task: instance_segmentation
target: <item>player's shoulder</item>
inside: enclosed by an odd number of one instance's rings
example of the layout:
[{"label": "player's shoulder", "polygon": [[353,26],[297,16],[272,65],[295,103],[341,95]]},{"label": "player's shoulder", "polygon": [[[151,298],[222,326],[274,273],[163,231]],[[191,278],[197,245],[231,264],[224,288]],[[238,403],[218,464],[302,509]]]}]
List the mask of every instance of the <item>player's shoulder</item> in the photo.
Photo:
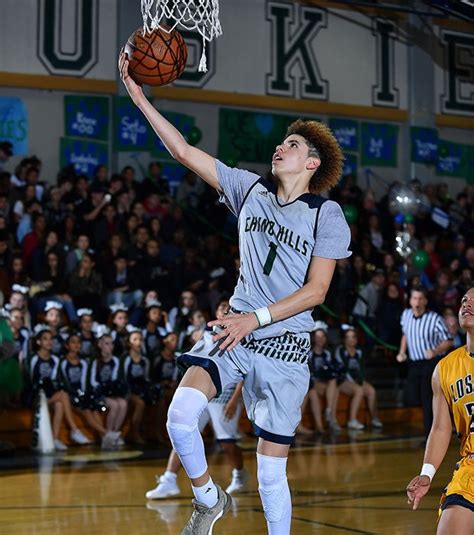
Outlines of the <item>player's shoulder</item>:
[{"label": "player's shoulder", "polygon": [[449,353],[445,357],[441,359],[437,366],[440,371],[448,370],[454,367],[459,361],[464,359],[466,352],[466,346],[462,346],[454,350]]}]

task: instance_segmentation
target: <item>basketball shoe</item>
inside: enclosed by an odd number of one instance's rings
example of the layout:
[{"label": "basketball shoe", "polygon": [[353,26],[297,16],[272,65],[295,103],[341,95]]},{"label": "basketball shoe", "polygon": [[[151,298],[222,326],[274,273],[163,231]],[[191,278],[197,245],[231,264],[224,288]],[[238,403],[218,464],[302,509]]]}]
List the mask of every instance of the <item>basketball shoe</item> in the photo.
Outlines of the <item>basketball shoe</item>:
[{"label": "basketball shoe", "polygon": [[232,494],[240,492],[246,489],[247,483],[249,479],[249,474],[244,468],[240,470],[234,469],[232,471],[232,480],[230,484],[225,491],[229,494]]},{"label": "basketball shoe", "polygon": [[232,503],[232,499],[230,495],[223,491],[220,486],[216,484],[218,495],[218,500],[215,506],[209,507],[193,499],[194,511],[191,517],[183,530],[181,535],[211,535],[212,533],[213,527],[217,520],[226,514],[231,507]]},{"label": "basketball shoe", "polygon": [[170,476],[166,473],[158,477],[156,477],[157,485],[155,489],[146,492],[146,499],[164,499],[170,497],[176,496],[180,494],[180,490],[178,486],[176,481],[176,477]]}]

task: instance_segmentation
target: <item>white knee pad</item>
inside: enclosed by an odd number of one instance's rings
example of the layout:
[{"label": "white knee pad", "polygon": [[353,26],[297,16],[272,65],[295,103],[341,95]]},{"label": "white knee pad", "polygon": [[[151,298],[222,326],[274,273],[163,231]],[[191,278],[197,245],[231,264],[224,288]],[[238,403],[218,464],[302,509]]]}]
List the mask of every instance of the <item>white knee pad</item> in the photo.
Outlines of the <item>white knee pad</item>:
[{"label": "white knee pad", "polygon": [[291,521],[291,498],[286,473],[287,458],[271,457],[257,453],[257,474],[259,486],[259,492],[264,510],[270,533],[280,534],[289,533],[289,529]]},{"label": "white knee pad", "polygon": [[196,435],[195,433],[198,429],[198,423],[201,415],[208,403],[207,397],[200,391],[194,388],[186,387],[179,387],[176,391],[168,410],[167,428],[173,447],[179,456],[189,455],[193,454]]}]

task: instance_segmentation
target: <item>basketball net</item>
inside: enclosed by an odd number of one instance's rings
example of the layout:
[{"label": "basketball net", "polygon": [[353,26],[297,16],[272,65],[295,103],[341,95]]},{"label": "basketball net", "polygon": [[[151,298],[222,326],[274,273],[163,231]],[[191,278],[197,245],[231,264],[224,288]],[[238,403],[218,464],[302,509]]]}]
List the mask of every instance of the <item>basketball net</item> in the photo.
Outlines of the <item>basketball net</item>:
[{"label": "basketball net", "polygon": [[188,30],[197,30],[202,37],[203,47],[202,53],[198,69],[201,72],[207,72],[206,49],[206,43],[222,34],[222,31],[219,19],[219,5],[218,0],[141,0],[141,8],[143,19],[144,32],[148,33],[157,28],[170,32],[178,25]]}]

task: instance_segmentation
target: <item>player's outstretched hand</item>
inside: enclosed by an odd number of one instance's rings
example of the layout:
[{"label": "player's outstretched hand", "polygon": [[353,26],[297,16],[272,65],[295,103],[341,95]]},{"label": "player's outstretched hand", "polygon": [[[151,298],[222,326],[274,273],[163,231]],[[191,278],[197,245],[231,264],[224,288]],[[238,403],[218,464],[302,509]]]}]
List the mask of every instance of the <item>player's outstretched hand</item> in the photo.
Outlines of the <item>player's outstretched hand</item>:
[{"label": "player's outstretched hand", "polygon": [[419,475],[412,479],[407,486],[407,490],[408,504],[413,506],[413,510],[416,510],[421,500],[428,492],[430,488],[431,482],[429,477],[425,475]]},{"label": "player's outstretched hand", "polygon": [[128,72],[128,68],[129,64],[128,56],[125,52],[123,47],[119,55],[118,66],[120,76],[130,96],[135,104],[138,104],[139,99],[144,96],[143,91],[141,86],[134,81],[131,77]]},{"label": "player's outstretched hand", "polygon": [[249,313],[247,314],[232,314],[228,315],[223,319],[210,321],[207,325],[211,327],[216,326],[222,327],[221,331],[213,336],[213,341],[223,340],[219,347],[220,349],[229,351],[235,348],[241,340],[247,336],[253,331],[259,327],[258,321],[254,313]]}]

